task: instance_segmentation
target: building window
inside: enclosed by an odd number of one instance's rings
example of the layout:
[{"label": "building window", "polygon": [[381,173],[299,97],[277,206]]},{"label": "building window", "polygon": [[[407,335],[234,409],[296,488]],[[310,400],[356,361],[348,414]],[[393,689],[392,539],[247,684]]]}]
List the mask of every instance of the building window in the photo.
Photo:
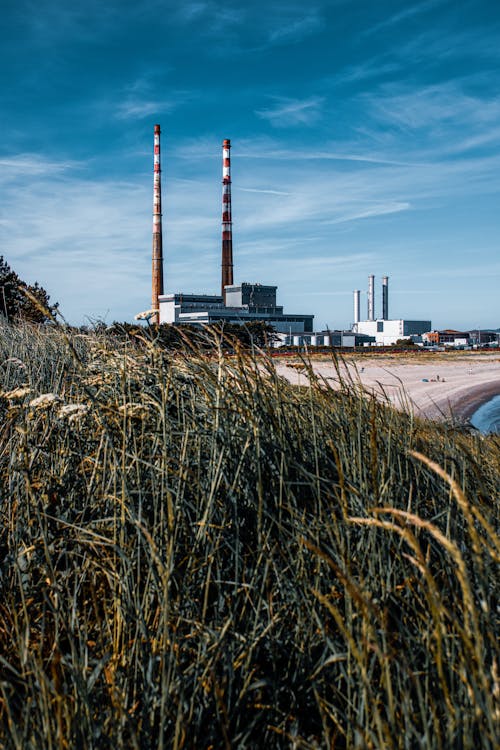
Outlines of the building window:
[{"label": "building window", "polygon": [[377,332],[383,332],[384,330],[384,322],[382,321],[377,321]]}]

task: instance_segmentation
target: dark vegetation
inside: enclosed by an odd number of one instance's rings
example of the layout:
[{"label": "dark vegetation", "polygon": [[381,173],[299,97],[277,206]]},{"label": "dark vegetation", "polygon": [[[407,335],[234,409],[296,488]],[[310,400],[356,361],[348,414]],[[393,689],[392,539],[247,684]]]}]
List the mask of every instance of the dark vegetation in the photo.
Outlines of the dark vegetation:
[{"label": "dark vegetation", "polygon": [[199,326],[185,325],[180,326],[167,324],[142,326],[135,324],[114,322],[111,326],[107,327],[103,324],[98,324],[93,328],[100,336],[114,342],[135,344],[139,346],[153,344],[158,348],[195,353],[207,353],[219,348],[225,351],[234,351],[234,347],[255,348],[260,348],[271,345],[275,337],[275,332],[272,326],[262,321],[252,321],[242,325],[228,323],[224,321],[209,327],[213,335],[207,336],[207,327],[203,328]]},{"label": "dark vegetation", "polygon": [[229,357],[217,337],[202,351],[172,353],[145,339],[140,347],[125,338],[5,325],[0,332],[1,399],[0,475],[0,745],[9,748],[494,748],[499,744],[500,678],[498,633],[499,557],[499,441],[420,421],[362,396],[355,382],[345,382],[339,393],[310,374],[311,387],[297,389],[278,376],[270,358],[245,353],[234,343]]},{"label": "dark vegetation", "polygon": [[8,321],[24,321],[37,324],[47,322],[56,309],[58,305],[51,305],[48,293],[37,283],[29,285],[22,281],[5,260],[2,255],[0,258],[0,314]]}]

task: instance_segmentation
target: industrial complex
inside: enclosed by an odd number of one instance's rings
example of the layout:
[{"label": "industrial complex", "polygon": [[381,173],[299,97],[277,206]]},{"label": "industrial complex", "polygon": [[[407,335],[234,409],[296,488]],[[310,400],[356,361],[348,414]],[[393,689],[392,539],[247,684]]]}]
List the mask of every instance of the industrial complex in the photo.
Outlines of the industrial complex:
[{"label": "industrial complex", "polygon": [[378,319],[375,314],[375,290],[374,275],[369,275],[368,280],[367,309],[367,320],[360,320],[360,290],[354,290],[354,316],[353,331],[373,337],[377,345],[390,345],[399,340],[414,337],[418,337],[432,329],[431,320],[417,320],[389,319],[389,280],[387,276],[382,276],[382,315]]},{"label": "industrial complex", "polygon": [[314,314],[285,313],[282,306],[277,305],[277,286],[256,283],[234,283],[234,276],[231,195],[231,140],[225,139],[222,145],[222,253],[220,294],[164,293],[163,273],[160,136],[160,125],[154,125],[153,237],[152,264],[152,322],[179,324],[204,325],[221,321],[242,324],[253,321],[264,321],[276,330],[277,345],[339,346],[390,345],[401,339],[420,338],[432,330],[431,320],[389,319],[389,289],[387,276],[382,277],[382,313],[380,317],[375,316],[375,287],[373,274],[368,277],[367,307],[367,318],[361,321],[360,308],[361,290],[354,290],[354,318],[352,328],[347,331],[334,330],[314,331]]},{"label": "industrial complex", "polygon": [[225,295],[199,295],[178,293],[161,295],[159,299],[160,307],[160,322],[171,323],[208,324],[222,321],[240,324],[253,321],[263,321],[271,325],[278,333],[313,332],[313,315],[283,314],[283,307],[276,305],[277,287],[258,284],[243,283],[239,285],[228,285],[224,287]]},{"label": "industrial complex", "polygon": [[154,312],[154,322],[199,325],[222,321],[240,324],[252,321],[263,321],[271,325],[278,332],[291,334],[299,332],[312,332],[314,315],[310,314],[285,314],[282,307],[277,305],[277,287],[253,283],[234,284],[231,197],[231,181],[230,140],[224,139],[222,146],[222,241],[221,286],[220,295],[181,293],[164,294],[162,269],[161,178],[160,153],[160,125],[154,125],[154,188],[153,211],[153,263],[152,306]]}]

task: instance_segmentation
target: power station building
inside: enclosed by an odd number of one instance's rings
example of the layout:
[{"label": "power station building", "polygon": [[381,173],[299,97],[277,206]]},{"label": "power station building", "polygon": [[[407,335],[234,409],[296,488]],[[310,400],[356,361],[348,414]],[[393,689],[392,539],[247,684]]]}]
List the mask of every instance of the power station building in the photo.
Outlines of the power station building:
[{"label": "power station building", "polygon": [[431,330],[432,326],[430,320],[389,319],[389,301],[388,280],[387,276],[382,277],[382,318],[375,318],[375,298],[374,275],[369,275],[368,280],[367,307],[367,320],[360,320],[360,290],[354,290],[354,323],[351,331],[359,334],[363,334],[373,337],[377,345],[390,345],[401,339],[409,338],[413,336],[419,336]]},{"label": "power station building", "polygon": [[222,295],[202,295],[175,293],[159,296],[160,323],[203,325],[224,321],[230,323],[242,324],[254,321],[263,321],[273,326],[276,331],[289,334],[309,332],[313,331],[313,315],[302,314],[283,314],[283,307],[276,304],[277,287],[258,284],[243,283],[239,285],[225,285],[226,304]]},{"label": "power station building", "polygon": [[161,215],[160,125],[154,125],[154,189],[153,212],[153,291],[152,298],[154,322],[177,324],[205,325],[225,321],[231,323],[242,324],[254,321],[263,321],[273,326],[276,331],[290,334],[312,332],[314,315],[310,314],[284,314],[282,306],[277,305],[277,286],[245,283],[234,285],[233,272],[233,248],[232,231],[230,141],[225,139],[222,145],[222,245],[221,291],[220,295],[173,293],[165,294],[163,289]]}]

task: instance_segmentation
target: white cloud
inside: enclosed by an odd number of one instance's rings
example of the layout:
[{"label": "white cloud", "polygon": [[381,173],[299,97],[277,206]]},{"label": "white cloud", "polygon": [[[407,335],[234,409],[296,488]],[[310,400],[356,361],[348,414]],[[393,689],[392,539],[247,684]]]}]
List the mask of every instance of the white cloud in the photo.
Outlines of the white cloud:
[{"label": "white cloud", "polygon": [[270,189],[249,188],[241,187],[241,186],[236,188],[237,191],[243,192],[254,193],[274,195],[289,195],[290,193],[286,191],[281,191]]},{"label": "white cloud", "polygon": [[151,101],[135,99],[129,99],[119,103],[115,111],[115,116],[120,119],[139,118],[139,119],[147,117],[153,114],[168,113],[175,109],[178,104],[173,102],[151,100]]},{"label": "white cloud", "polygon": [[349,212],[342,216],[331,219],[327,219],[322,222],[325,224],[336,224],[354,221],[361,219],[376,217],[408,210],[412,205],[408,202],[394,202],[378,203],[377,205],[353,212]]},{"label": "white cloud", "polygon": [[280,127],[286,127],[300,125],[310,125],[319,118],[321,107],[324,101],[323,97],[314,96],[307,99],[301,100],[282,97],[272,97],[276,103],[275,107],[262,110],[257,110],[256,113],[260,118],[268,120],[273,126]]},{"label": "white cloud", "polygon": [[366,30],[363,35],[370,35],[375,34],[382,30],[389,28],[423,13],[434,10],[448,0],[424,0],[414,5],[411,5],[396,13],[388,17]]},{"label": "white cloud", "polygon": [[500,115],[500,98],[485,99],[469,95],[464,92],[465,81],[454,80],[441,84],[418,88],[382,87],[377,94],[365,96],[375,117],[384,122],[406,128],[439,128],[441,133],[445,127],[457,128],[466,124],[468,128],[481,126],[487,123],[498,122]]},{"label": "white cloud", "polygon": [[268,40],[270,44],[284,44],[297,41],[318,31],[323,26],[323,22],[317,11],[315,11],[305,16],[296,18],[288,21],[281,21],[279,25],[276,25],[274,29],[269,32]]},{"label": "white cloud", "polygon": [[[107,110],[111,110],[117,119],[144,118],[150,116],[170,113],[194,96],[194,92],[185,90],[172,90],[168,99],[163,96],[164,87],[160,76],[154,72],[150,72],[149,74],[133,79],[119,92],[113,97],[114,105],[108,97],[105,103],[101,103],[101,107],[105,106]],[[162,69],[162,76],[166,71]]]},{"label": "white cloud", "polygon": [[395,73],[401,69],[401,63],[397,61],[385,61],[386,54],[382,58],[376,57],[365,60],[358,64],[348,66],[333,75],[329,76],[325,79],[325,85],[334,86],[364,82],[368,81],[372,82],[376,78],[383,77]]},{"label": "white cloud", "polygon": [[174,20],[182,25],[189,25],[193,30],[197,28],[204,35],[219,36],[228,33],[241,26],[248,12],[242,8],[231,7],[227,4],[208,0],[204,2],[195,0],[194,2],[180,3],[169,16]]},{"label": "white cloud", "polygon": [[41,176],[56,175],[63,172],[68,169],[78,166],[77,162],[63,161],[54,161],[36,154],[20,154],[15,156],[0,158],[0,183],[23,176],[28,174],[32,176]]}]

